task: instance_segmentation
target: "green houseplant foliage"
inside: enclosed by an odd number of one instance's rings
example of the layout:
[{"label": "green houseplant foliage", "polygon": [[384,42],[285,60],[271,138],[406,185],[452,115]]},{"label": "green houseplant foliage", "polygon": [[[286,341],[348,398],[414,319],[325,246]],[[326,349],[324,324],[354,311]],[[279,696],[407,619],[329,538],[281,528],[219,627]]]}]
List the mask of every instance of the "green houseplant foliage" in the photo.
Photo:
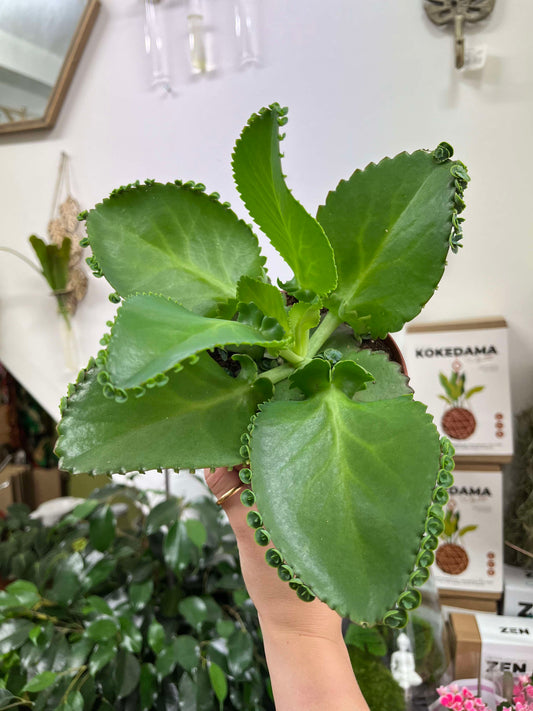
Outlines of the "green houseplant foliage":
[{"label": "green houseplant foliage", "polygon": [[[149,510],[146,494],[131,487],[112,485],[97,491],[59,523],[49,528],[29,518],[27,507],[12,506],[6,520],[0,520],[0,574],[4,579],[17,578],[0,593],[0,709],[19,707],[46,711],[159,711],[233,709],[267,711],[272,709],[256,612],[245,591],[240,572],[236,544],[231,530],[212,500],[204,499],[186,505],[172,497]],[[134,505],[139,515],[124,528],[117,527],[111,504],[117,497]]]},{"label": "green houseplant foliage", "polygon": [[241,475],[254,489],[243,493],[243,503],[257,504],[260,515],[249,517],[259,544],[278,546],[266,558],[305,601],[318,596],[342,614],[364,624],[405,625],[407,611],[418,604],[416,585],[424,583],[442,525],[442,509],[453,466],[451,444],[440,439],[425,406],[414,400],[406,378],[384,353],[365,350],[365,340],[383,338],[417,315],[433,293],[443,273],[448,250],[457,251],[461,234],[462,195],[469,179],[463,163],[451,161],[452,148],[444,142],[434,151],[407,152],[357,171],[330,193],[314,219],[293,197],[282,172],[279,145],[287,110],[273,104],[252,117],[235,146],[232,164],[237,189],[254,220],[295,273],[284,286],[288,299],[269,281],[255,235],[218,197],[193,181],[162,185],[150,180],[120,188],[86,215],[93,273],[106,277],[116,292],[110,298],[122,304],[102,343],[105,347],[81,374],[63,402],[57,449],[63,468],[75,473],[247,465]]},{"label": "green houseplant foliage", "polygon": [[67,287],[69,279],[69,263],[71,248],[71,241],[69,237],[65,237],[61,245],[49,244],[35,235],[31,235],[29,241],[41,265],[41,269],[37,268],[34,264],[18,251],[7,247],[0,247],[0,251],[5,251],[15,255],[44,277],[51,289],[52,293],[56,299],[58,310],[70,329],[70,316],[67,303]]}]

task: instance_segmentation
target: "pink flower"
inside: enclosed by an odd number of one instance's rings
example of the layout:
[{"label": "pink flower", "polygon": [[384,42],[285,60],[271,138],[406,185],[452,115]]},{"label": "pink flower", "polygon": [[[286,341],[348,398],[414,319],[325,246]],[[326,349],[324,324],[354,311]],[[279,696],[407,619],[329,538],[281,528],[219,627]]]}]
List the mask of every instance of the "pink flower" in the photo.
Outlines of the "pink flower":
[{"label": "pink flower", "polygon": [[454,697],[452,693],[448,693],[442,696],[441,695],[440,701],[441,705],[447,708],[451,708],[454,701]]}]

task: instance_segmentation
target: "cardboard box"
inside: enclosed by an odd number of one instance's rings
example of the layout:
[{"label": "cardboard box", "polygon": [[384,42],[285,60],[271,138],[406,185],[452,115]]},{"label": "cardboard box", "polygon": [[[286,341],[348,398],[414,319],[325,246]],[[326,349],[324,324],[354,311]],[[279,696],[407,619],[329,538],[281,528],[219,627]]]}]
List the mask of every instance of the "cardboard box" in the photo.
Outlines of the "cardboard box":
[{"label": "cardboard box", "polygon": [[454,484],[449,488],[450,498],[445,508],[445,529],[439,538],[439,545],[435,553],[435,562],[432,567],[435,583],[442,594],[479,598],[500,599],[503,588],[503,524],[502,501],[502,472],[498,467],[486,465],[482,467],[468,467],[464,466],[454,471]]},{"label": "cardboard box", "polygon": [[504,568],[504,614],[522,617],[528,617],[533,618],[533,570],[529,570],[507,565]]},{"label": "cardboard box", "polygon": [[56,469],[42,469],[38,468],[32,469],[26,465],[9,464],[0,473],[0,510],[6,510],[11,503],[25,503],[32,511],[45,501],[62,496],[62,484],[60,472]]},{"label": "cardboard box", "polygon": [[8,492],[5,499],[6,507],[12,503],[25,503],[25,497],[28,486],[28,477],[31,470],[27,465],[9,464],[0,472],[0,485],[3,485],[3,491]]},{"label": "cardboard box", "polygon": [[444,612],[447,617],[452,610],[456,611],[472,611],[483,612],[493,614],[497,614],[498,610],[498,599],[494,598],[488,598],[463,596],[459,594],[449,595],[444,595],[439,592],[439,601]]},{"label": "cardboard box", "polygon": [[455,669],[454,678],[496,678],[504,672],[509,671],[514,674],[531,674],[533,670],[533,621],[524,618],[493,615],[481,613],[470,614],[466,613],[451,613],[449,619],[451,643]]},{"label": "cardboard box", "polygon": [[457,463],[474,460],[483,463],[503,463],[512,460],[513,449],[512,416],[508,357],[507,326],[504,318],[408,326],[403,351],[415,397],[427,405],[441,434],[448,436],[456,449]]}]

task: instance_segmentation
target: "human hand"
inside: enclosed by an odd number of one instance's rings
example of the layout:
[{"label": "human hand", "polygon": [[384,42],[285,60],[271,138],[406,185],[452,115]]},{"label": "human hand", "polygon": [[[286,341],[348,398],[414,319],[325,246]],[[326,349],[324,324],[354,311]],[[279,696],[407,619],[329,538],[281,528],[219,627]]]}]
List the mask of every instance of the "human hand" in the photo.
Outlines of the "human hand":
[{"label": "human hand", "polygon": [[303,602],[289,586],[278,577],[276,569],[268,565],[264,558],[267,547],[261,547],[255,542],[253,530],[247,525],[246,516],[251,509],[241,504],[240,493],[247,487],[239,480],[238,469],[217,468],[214,472],[205,469],[206,482],[218,501],[233,489],[239,489],[221,502],[236,536],[245,584],[259,615],[277,711],[315,711],[369,711],[354,676],[342,636],[340,616],[321,601]]}]

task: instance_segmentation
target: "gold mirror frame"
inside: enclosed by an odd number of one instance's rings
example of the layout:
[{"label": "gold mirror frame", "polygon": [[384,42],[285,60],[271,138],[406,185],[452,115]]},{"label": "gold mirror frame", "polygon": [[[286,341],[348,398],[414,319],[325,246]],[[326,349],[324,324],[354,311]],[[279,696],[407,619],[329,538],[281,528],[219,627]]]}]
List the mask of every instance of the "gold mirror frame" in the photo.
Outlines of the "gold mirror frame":
[{"label": "gold mirror frame", "polygon": [[68,49],[56,83],[51,93],[43,116],[37,119],[24,120],[0,124],[0,134],[5,134],[26,131],[46,129],[50,129],[54,126],[84,49],[96,20],[97,15],[100,8],[100,0],[88,0],[79,21]]}]

